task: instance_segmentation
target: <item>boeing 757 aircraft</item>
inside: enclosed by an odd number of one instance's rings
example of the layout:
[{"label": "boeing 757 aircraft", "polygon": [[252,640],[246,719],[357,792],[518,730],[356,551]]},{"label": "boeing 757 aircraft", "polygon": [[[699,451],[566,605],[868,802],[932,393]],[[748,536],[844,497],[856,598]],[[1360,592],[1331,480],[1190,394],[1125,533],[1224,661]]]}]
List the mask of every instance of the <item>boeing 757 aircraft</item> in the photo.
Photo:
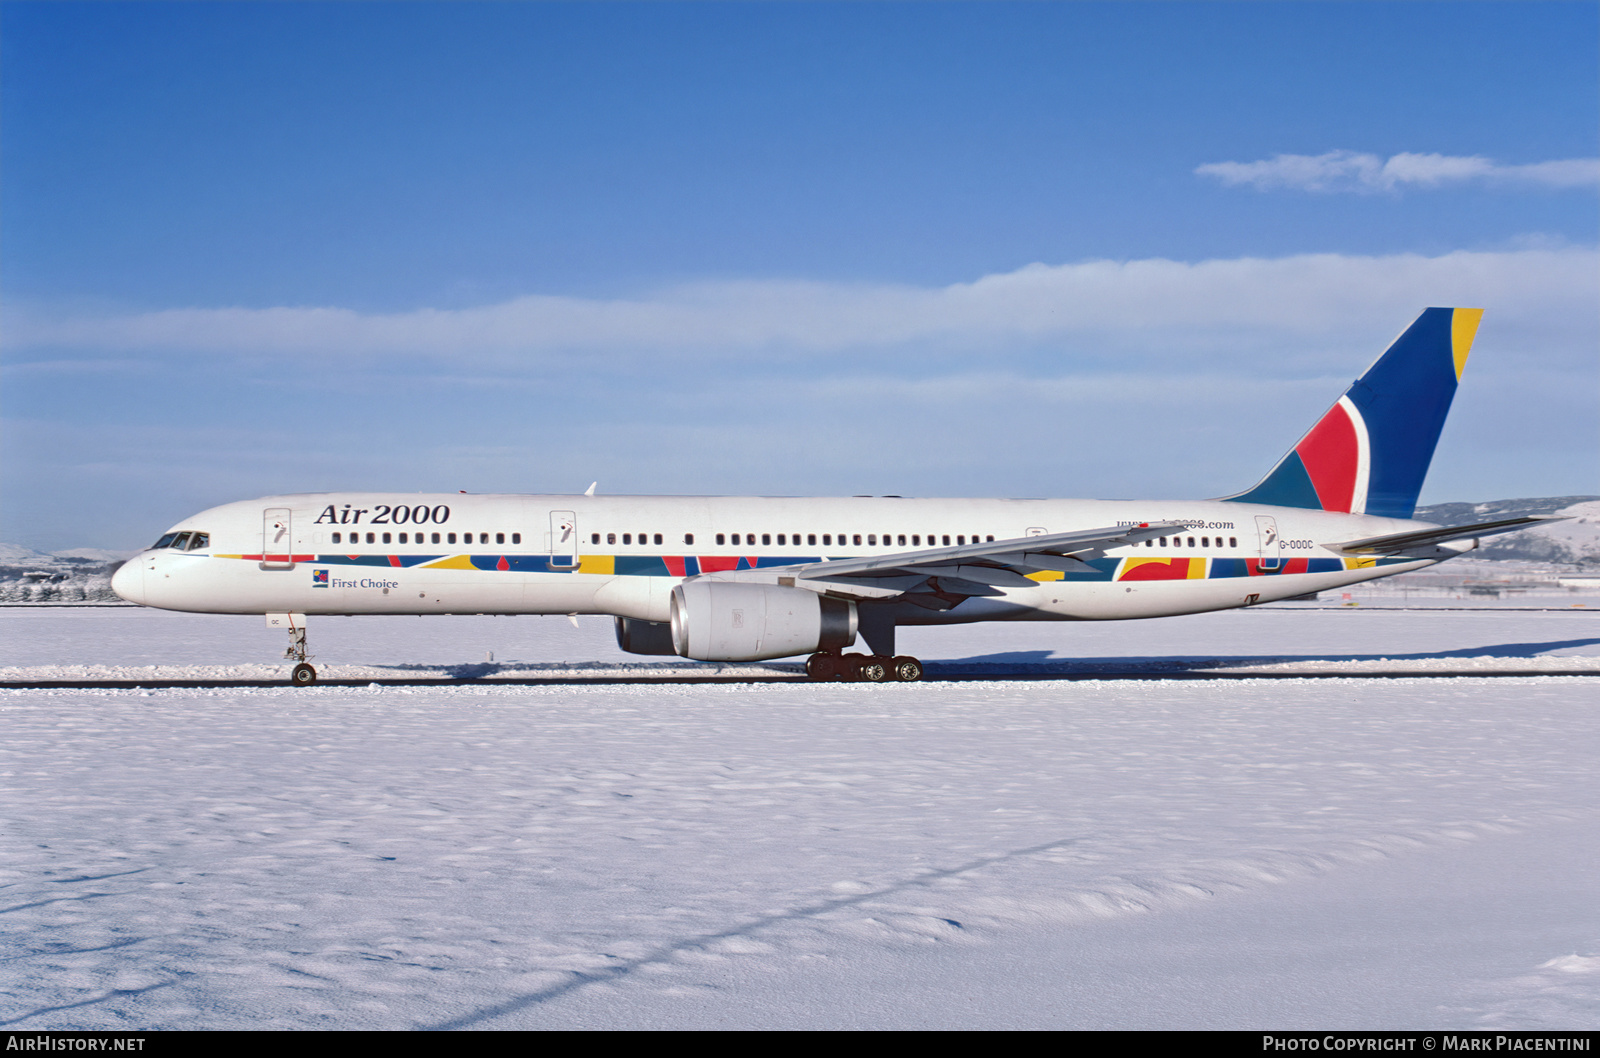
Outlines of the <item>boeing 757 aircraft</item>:
[{"label": "boeing 757 aircraft", "polygon": [[[618,644],[628,652],[712,661],[752,661],[810,654],[805,670],[815,679],[917,681],[922,663],[894,653],[897,626],[991,621],[1102,620],[1160,617],[1255,605],[1419,569],[1476,548],[1478,538],[1540,521],[1529,517],[1446,528],[1410,519],[1481,317],[1481,309],[1428,308],[1252,489],[1207,501],[1112,501],[1028,499],[796,498],[328,493],[276,496],[221,505],[182,520],[116,573],[112,587],[126,601],[179,611],[265,615],[269,624],[287,629],[294,684],[315,683],[305,635],[308,616],[372,614],[602,614],[614,617]],[[861,637],[872,654],[844,654]]]}]

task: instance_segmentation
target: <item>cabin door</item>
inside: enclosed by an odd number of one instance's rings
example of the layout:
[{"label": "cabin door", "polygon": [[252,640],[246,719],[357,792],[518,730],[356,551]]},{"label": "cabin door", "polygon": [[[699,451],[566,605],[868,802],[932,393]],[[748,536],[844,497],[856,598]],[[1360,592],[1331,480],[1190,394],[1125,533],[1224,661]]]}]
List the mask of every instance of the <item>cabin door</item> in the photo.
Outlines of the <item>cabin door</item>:
[{"label": "cabin door", "polygon": [[294,565],[293,549],[294,543],[292,528],[292,510],[287,508],[268,508],[263,512],[263,532],[262,555],[260,565],[261,569],[292,569]]},{"label": "cabin door", "polygon": [[575,513],[571,511],[551,511],[549,515],[550,527],[547,537],[548,541],[549,565],[552,569],[570,570],[578,567],[579,561],[578,531]]},{"label": "cabin door", "polygon": [[1275,571],[1281,568],[1282,552],[1282,545],[1274,517],[1266,516],[1256,516],[1260,541],[1259,546],[1260,568],[1265,571]]}]

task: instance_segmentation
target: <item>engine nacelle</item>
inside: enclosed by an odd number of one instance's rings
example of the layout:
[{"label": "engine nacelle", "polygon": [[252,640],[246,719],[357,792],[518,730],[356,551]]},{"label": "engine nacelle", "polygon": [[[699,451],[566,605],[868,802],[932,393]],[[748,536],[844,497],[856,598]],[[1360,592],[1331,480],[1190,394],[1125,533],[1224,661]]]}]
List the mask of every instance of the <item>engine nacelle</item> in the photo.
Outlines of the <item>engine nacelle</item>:
[{"label": "engine nacelle", "polygon": [[616,641],[622,650],[635,654],[676,656],[677,652],[674,646],[671,625],[666,622],[655,622],[623,617],[615,617]]},{"label": "engine nacelle", "polygon": [[757,661],[846,648],[855,642],[858,621],[855,603],[823,596],[805,589],[765,584],[691,580],[675,587],[671,602],[671,631],[676,654],[701,661]]}]

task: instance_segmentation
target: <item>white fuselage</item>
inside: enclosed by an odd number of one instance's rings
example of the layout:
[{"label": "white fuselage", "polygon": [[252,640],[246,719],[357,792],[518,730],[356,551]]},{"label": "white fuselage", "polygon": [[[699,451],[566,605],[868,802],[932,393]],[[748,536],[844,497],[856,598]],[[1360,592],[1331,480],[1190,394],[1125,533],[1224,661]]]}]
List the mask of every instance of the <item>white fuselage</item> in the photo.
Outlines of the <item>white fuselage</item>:
[{"label": "white fuselage", "polygon": [[1010,586],[943,610],[911,608],[896,619],[902,624],[960,623],[985,620],[1106,620],[1195,613],[1293,597],[1427,566],[1471,546],[1471,542],[1422,558],[1350,558],[1323,545],[1422,527],[1413,521],[1233,502],[855,498],[747,498],[335,493],[278,496],[217,506],[178,523],[171,533],[206,534],[203,546],[151,548],[126,563],[113,582],[122,597],[148,606],[195,612],[251,614],[603,614],[666,623],[673,587],[696,573],[909,552],[927,548],[1126,524],[1184,522],[1192,527],[1178,535],[1106,552],[1090,574],[1034,573],[1028,587]]}]

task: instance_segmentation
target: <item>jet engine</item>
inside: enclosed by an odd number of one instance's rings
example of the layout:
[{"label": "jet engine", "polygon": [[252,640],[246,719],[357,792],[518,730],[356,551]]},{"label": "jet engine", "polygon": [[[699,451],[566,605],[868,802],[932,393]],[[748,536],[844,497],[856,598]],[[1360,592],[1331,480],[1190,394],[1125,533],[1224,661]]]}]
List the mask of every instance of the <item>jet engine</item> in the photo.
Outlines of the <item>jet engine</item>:
[{"label": "jet engine", "polygon": [[854,602],[823,596],[809,590],[775,585],[691,579],[675,587],[671,602],[672,643],[679,655],[701,661],[757,661],[846,648],[855,642],[858,620]]}]

